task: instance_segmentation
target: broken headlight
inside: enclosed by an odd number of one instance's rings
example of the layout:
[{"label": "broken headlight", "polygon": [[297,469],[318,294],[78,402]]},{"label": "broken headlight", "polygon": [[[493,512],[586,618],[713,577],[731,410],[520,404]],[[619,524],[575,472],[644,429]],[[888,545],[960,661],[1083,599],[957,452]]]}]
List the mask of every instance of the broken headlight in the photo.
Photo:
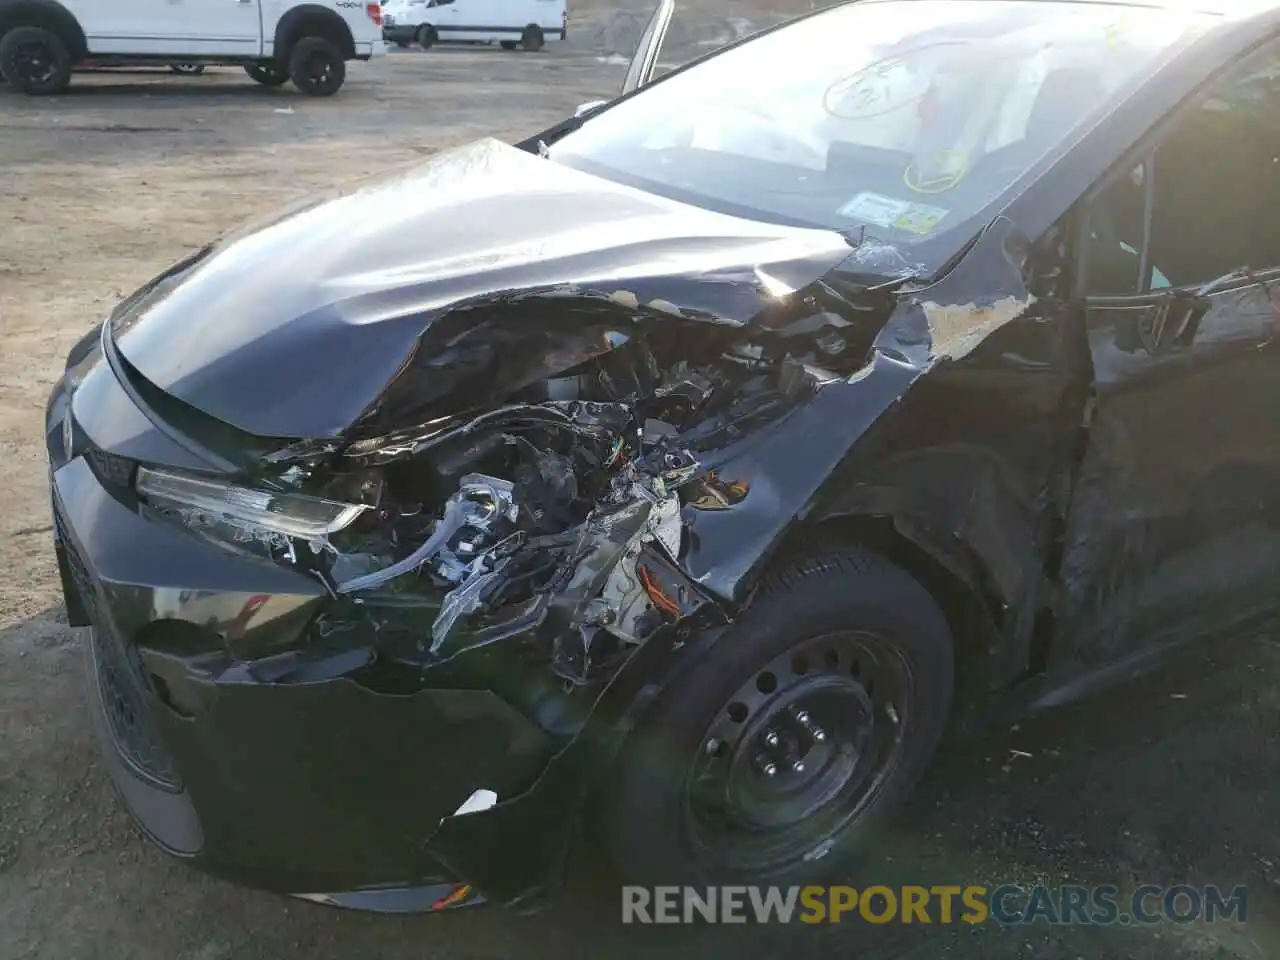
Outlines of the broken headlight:
[{"label": "broken headlight", "polygon": [[364,505],[339,502],[295,493],[282,493],[250,488],[192,474],[141,467],[136,471],[135,490],[148,505],[167,513],[174,513],[192,523],[208,524],[220,522],[250,532],[256,530],[267,536],[273,535],[308,540],[322,539],[347,527],[368,507]]}]

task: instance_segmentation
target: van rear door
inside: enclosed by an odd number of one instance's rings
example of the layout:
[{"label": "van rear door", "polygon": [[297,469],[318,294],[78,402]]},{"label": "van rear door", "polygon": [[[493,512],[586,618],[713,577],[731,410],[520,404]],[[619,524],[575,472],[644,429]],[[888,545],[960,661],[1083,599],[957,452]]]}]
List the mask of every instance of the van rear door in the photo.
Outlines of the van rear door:
[{"label": "van rear door", "polygon": [[532,21],[538,24],[547,39],[564,39],[566,34],[567,16],[567,5],[566,0],[532,0],[536,15]]}]

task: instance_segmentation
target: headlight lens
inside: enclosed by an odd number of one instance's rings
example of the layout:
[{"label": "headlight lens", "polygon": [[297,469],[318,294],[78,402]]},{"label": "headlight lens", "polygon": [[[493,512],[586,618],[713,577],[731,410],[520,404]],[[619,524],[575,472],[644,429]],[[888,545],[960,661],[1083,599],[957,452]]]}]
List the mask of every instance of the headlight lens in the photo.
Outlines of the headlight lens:
[{"label": "headlight lens", "polygon": [[139,467],[135,483],[137,494],[150,505],[161,510],[191,511],[228,520],[285,536],[311,540],[323,538],[348,527],[368,506],[337,502],[305,495],[257,490],[190,474]]}]

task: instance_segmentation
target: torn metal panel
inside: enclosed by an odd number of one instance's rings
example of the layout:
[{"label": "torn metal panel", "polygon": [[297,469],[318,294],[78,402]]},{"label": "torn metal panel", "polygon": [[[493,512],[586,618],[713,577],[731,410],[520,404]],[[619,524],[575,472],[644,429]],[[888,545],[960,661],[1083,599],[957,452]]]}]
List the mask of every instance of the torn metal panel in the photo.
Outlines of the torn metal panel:
[{"label": "torn metal panel", "polygon": [[923,371],[884,416],[878,419],[825,488],[810,520],[852,516],[889,518],[904,536],[965,584],[989,614],[996,636],[987,678],[992,687],[1004,687],[1023,676],[1030,665],[1037,614],[1052,600],[1050,583],[1057,572],[1047,565],[1056,529],[1067,511],[1061,478],[1071,472],[1089,367],[1079,323],[1070,304],[1053,297],[1038,298],[1029,291],[1028,242],[1008,220],[999,220],[988,228],[951,275],[925,289],[902,291],[900,307],[876,343],[880,349],[912,359]]},{"label": "torn metal panel", "polygon": [[929,330],[931,347],[936,356],[959,361],[976,348],[991,334],[1024,314],[1034,301],[1034,297],[1030,294],[1022,298],[1011,295],[986,305],[974,303],[947,305],[926,301],[921,304]]},{"label": "torn metal panel", "polygon": [[1027,261],[1031,241],[1007,218],[999,217],[984,229],[957,267],[940,280],[926,287],[904,286],[899,312],[877,340],[881,348],[902,353],[923,366],[944,359],[960,360],[1030,308],[1036,300],[1028,288]]}]

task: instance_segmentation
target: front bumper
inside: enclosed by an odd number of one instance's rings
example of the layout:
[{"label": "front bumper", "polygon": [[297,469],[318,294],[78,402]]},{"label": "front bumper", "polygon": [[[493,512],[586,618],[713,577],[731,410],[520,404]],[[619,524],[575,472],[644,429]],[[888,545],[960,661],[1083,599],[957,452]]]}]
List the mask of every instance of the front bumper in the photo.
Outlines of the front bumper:
[{"label": "front bumper", "polygon": [[[114,456],[95,446],[91,435],[106,436],[105,424],[81,424],[80,417],[114,410],[113,425],[126,419],[107,364],[98,363],[80,389],[94,400],[83,408],[54,395],[48,425],[55,548],[72,626],[88,626],[90,707],[108,770],[126,806],[148,836],[169,853],[238,882],[355,908],[402,911],[456,906],[484,899],[511,905],[535,905],[558,888],[591,772],[606,760],[631,722],[654,663],[673,649],[667,640],[647,644],[590,700],[576,722],[487,688],[423,672],[415,689],[387,691],[365,684],[361,670],[374,656],[370,635],[342,634],[340,647],[320,629],[333,602],[321,583],[288,568],[222,551],[168,522],[142,516],[108,468]],[[85,450],[65,459],[58,449],[69,406]],[[493,791],[498,803],[479,812],[457,813],[479,791]],[[134,447],[147,445],[141,420],[127,432]]]},{"label": "front bumper", "polygon": [[545,766],[552,750],[551,739],[497,696],[485,690],[423,690],[408,696],[376,693],[343,676],[286,684],[259,683],[235,665],[218,673],[216,638],[233,631],[271,630],[283,643],[302,636],[325,601],[308,583],[288,583],[288,571],[258,570],[137,515],[111,497],[82,458],[56,471],[53,485],[59,564],[66,572],[64,587],[91,622],[91,702],[113,779],[142,828],[167,851],[244,882],[293,893],[429,885],[462,880],[427,850],[431,835],[477,788],[492,789],[502,798],[518,794]]}]

